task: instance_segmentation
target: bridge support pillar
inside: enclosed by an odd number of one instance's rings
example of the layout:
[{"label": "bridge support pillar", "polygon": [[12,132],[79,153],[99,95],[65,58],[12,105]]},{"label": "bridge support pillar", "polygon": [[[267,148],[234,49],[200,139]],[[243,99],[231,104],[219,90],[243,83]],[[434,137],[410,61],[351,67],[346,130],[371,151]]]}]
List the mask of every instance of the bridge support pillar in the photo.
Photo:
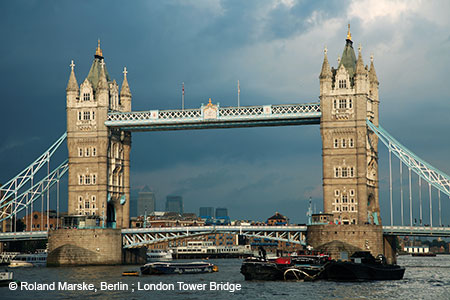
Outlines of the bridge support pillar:
[{"label": "bridge support pillar", "polygon": [[147,253],[147,248],[143,247],[139,248],[123,249],[122,263],[125,264],[137,264],[142,265],[146,263],[147,262],[147,258],[146,251]]},{"label": "bridge support pillar", "polygon": [[395,236],[384,236],[383,238],[384,254],[387,260],[388,265],[389,264],[396,264],[397,260],[396,259],[396,253],[397,237]]},{"label": "bridge support pillar", "polygon": [[53,266],[76,265],[113,265],[122,263],[122,237],[120,229],[61,229],[54,231],[49,231],[48,246],[48,251],[47,266]]},{"label": "bridge support pillar", "polygon": [[383,243],[383,235],[382,226],[378,225],[339,225],[329,224],[327,225],[309,225],[307,231],[307,244],[312,246],[316,250],[327,252],[333,259],[341,259],[341,252],[347,252],[349,257],[354,251],[370,251],[372,255],[376,257],[379,254],[384,254]]}]

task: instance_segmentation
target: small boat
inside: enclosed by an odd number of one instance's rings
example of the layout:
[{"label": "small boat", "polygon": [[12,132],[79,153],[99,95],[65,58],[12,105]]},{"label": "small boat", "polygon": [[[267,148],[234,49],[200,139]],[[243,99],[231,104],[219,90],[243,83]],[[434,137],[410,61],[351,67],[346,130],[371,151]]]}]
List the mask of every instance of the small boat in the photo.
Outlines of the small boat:
[{"label": "small boat", "polygon": [[139,271],[124,271],[123,273],[122,271],[122,276],[139,276]]},{"label": "small boat", "polygon": [[186,274],[207,273],[216,272],[218,271],[218,267],[212,263],[200,261],[200,262],[181,263],[159,262],[149,263],[141,267],[141,273],[144,275],[151,275],[174,274]]},{"label": "small boat", "polygon": [[171,261],[173,252],[172,250],[149,249],[147,252],[147,260],[150,261]]},{"label": "small boat", "polygon": [[368,251],[357,251],[350,257],[351,261],[333,261],[325,266],[324,275],[325,279],[336,281],[356,281],[379,280],[399,280],[403,278],[405,270],[405,268],[397,265],[392,265],[386,264],[385,256],[379,255],[376,260]]},{"label": "small boat", "polygon": [[46,266],[47,260],[47,252],[37,252],[39,253],[25,254],[20,254],[16,256],[12,259],[11,258],[9,266],[10,268],[23,267],[35,267]]},{"label": "small boat", "polygon": [[416,257],[436,257],[436,254],[432,252],[423,252],[421,253],[411,253],[411,256]]},{"label": "small boat", "polygon": [[9,271],[5,269],[4,271],[0,272],[0,286],[7,286],[9,283],[14,281],[13,276],[13,272]]},{"label": "small boat", "polygon": [[276,259],[252,258],[246,259],[241,266],[241,272],[244,276],[246,280],[266,280],[270,281],[281,280],[314,280],[319,278],[324,270],[324,266],[330,261],[330,257],[327,255],[320,254],[318,255],[300,255],[293,257],[280,257]]}]

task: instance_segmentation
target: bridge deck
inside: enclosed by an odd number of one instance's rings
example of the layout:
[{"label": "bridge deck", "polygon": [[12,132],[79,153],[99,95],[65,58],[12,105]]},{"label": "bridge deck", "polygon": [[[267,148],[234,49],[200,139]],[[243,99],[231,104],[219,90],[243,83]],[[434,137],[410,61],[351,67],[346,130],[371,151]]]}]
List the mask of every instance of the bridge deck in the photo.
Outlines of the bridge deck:
[{"label": "bridge deck", "polygon": [[221,128],[228,128],[266,126],[277,126],[319,124],[321,115],[319,103],[253,106],[233,107],[222,107],[210,103],[198,109],[170,110],[157,110],[137,112],[110,112],[104,125],[130,131],[153,131],[176,130],[204,129]]},{"label": "bridge deck", "polygon": [[[285,240],[300,241],[299,233],[306,233],[308,226],[196,226],[194,227],[173,227],[151,228],[136,228],[122,229],[122,234],[124,237],[124,246],[136,243],[141,244],[154,243],[170,239],[200,235],[204,235],[210,233],[230,233],[251,235],[274,239]],[[450,237],[450,227],[408,226],[383,226],[383,235],[406,236]],[[0,233],[0,241],[5,242],[12,241],[48,239],[48,231],[34,231],[32,232],[12,232]]]}]

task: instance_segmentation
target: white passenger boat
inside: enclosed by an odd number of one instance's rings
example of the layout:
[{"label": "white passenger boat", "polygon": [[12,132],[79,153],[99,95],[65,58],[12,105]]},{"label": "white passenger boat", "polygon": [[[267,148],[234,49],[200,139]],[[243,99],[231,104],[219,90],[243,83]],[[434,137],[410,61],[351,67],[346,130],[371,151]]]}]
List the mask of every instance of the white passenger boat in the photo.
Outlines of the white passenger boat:
[{"label": "white passenger boat", "polygon": [[14,257],[10,262],[9,267],[13,268],[20,267],[37,267],[46,266],[47,260],[47,253],[45,252],[39,252],[41,253],[24,254],[20,254]]},{"label": "white passenger boat", "polygon": [[4,271],[0,271],[0,286],[7,286],[10,282],[14,281],[13,276],[13,272],[5,270]]},{"label": "white passenger boat", "polygon": [[251,249],[250,245],[236,245],[220,246],[216,246],[210,241],[188,241],[186,246],[182,246],[174,247],[174,257],[179,258],[236,258],[252,256],[253,253]]},{"label": "white passenger boat", "polygon": [[147,260],[150,261],[171,261],[173,252],[172,250],[167,250],[153,249],[149,249],[147,252]]}]

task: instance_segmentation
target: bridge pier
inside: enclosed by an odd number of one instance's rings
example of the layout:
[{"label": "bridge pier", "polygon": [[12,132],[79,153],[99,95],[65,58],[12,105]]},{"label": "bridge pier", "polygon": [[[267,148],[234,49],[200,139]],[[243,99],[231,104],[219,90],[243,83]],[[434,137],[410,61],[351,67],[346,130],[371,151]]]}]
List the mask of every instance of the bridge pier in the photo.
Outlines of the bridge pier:
[{"label": "bridge pier", "polygon": [[316,250],[327,252],[335,259],[341,259],[341,252],[346,251],[349,256],[356,251],[370,251],[372,255],[376,257],[379,254],[392,255],[392,252],[385,252],[386,247],[383,241],[383,231],[381,225],[342,225],[328,224],[326,225],[309,225],[307,231],[307,244],[312,246]]},{"label": "bridge pier", "polygon": [[47,266],[83,265],[114,265],[122,263],[122,237],[120,229],[62,229],[54,231],[49,231],[48,246],[48,251]]}]

